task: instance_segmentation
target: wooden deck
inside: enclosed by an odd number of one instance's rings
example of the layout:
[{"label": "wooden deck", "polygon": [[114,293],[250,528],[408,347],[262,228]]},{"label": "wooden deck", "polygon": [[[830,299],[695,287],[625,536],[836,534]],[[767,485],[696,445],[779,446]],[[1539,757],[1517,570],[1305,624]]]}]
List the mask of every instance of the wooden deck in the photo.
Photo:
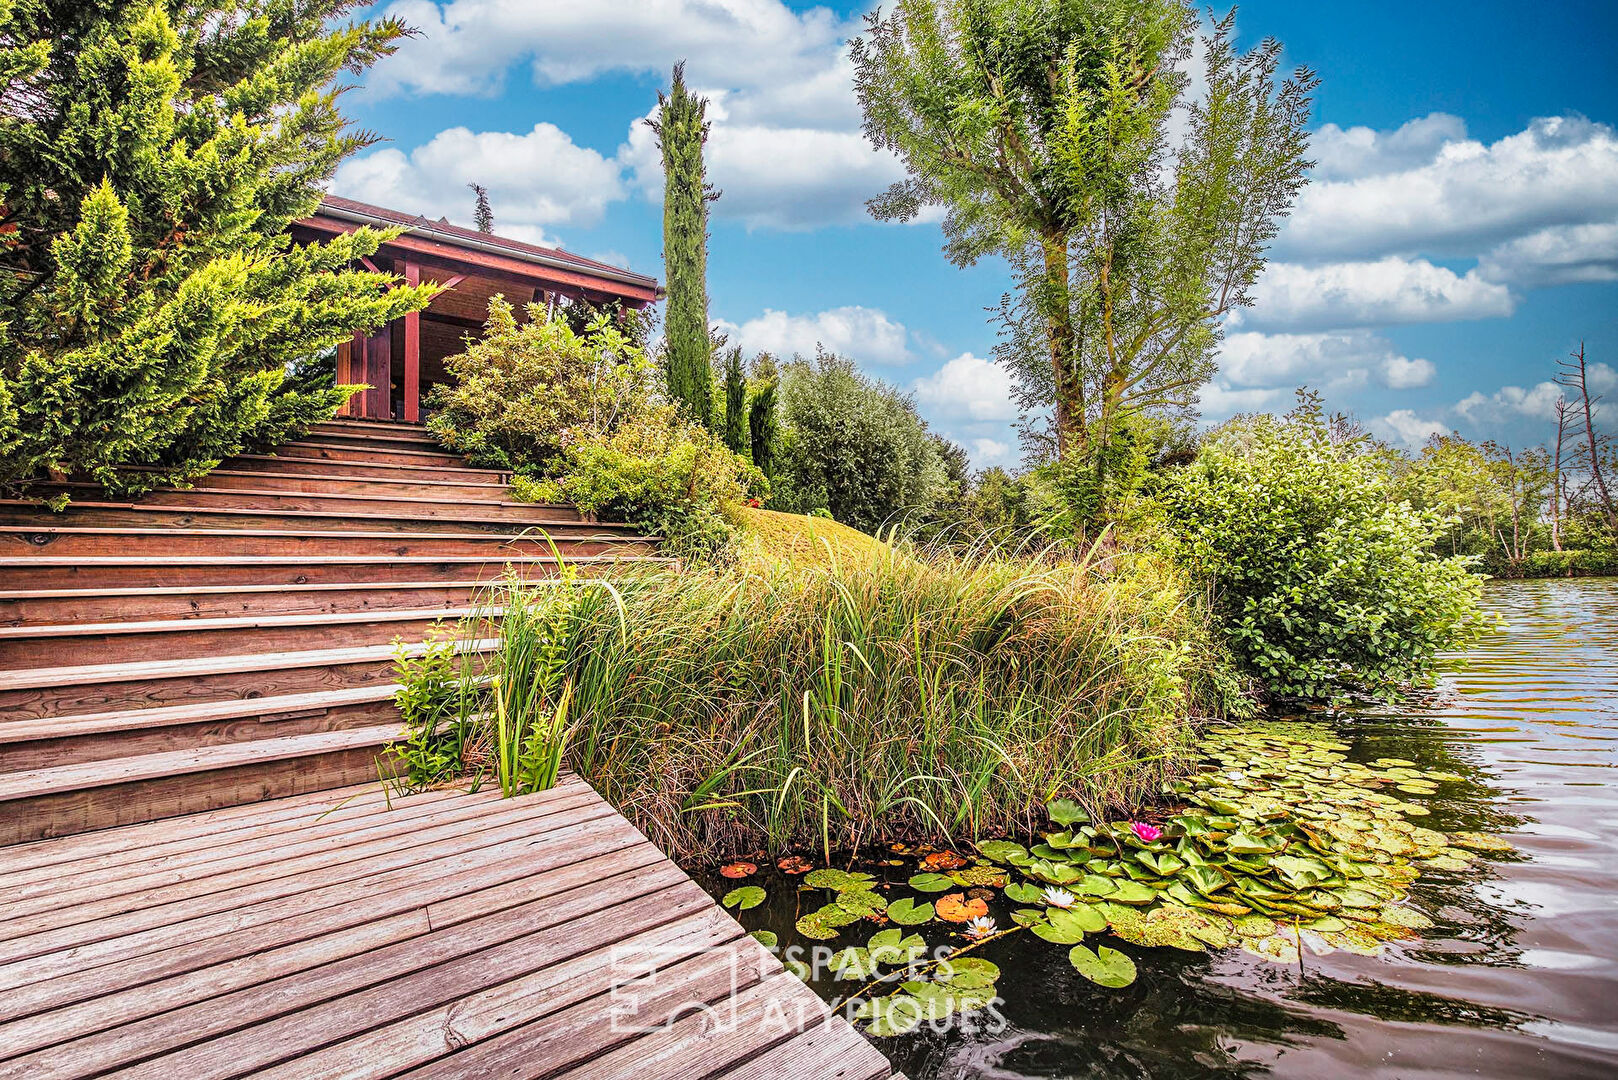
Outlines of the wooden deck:
[{"label": "wooden deck", "polygon": [[369,1077],[656,1078],[882,1078],[892,1071],[881,1054],[759,946],[700,888],[582,782],[570,777],[552,791],[505,801],[495,792],[437,791],[387,802],[377,784],[285,798],[0,849],[0,1078],[117,1076],[191,1080],[248,1076],[326,1080]]}]

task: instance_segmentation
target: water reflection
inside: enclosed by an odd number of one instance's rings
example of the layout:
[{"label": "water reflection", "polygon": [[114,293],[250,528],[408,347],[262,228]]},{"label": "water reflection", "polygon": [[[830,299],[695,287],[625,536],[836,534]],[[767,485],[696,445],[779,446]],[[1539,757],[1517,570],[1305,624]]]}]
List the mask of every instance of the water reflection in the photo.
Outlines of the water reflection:
[{"label": "water reflection", "polygon": [[1330,715],[1359,761],[1396,756],[1466,777],[1441,786],[1423,823],[1437,829],[1503,833],[1518,847],[1514,855],[1487,857],[1465,872],[1431,874],[1412,893],[1438,925],[1379,959],[1340,954],[1306,958],[1302,973],[1230,953],[1207,955],[1131,950],[1141,967],[1137,984],[1120,991],[1104,991],[1075,978],[1062,951],[1016,935],[985,954],[1003,967],[1005,1031],[968,1036],[927,1032],[881,1044],[911,1078],[1124,1077],[1612,1077],[1618,1074],[1618,791],[1612,784],[1618,760],[1618,580],[1497,584],[1488,599],[1511,627],[1477,646],[1436,691],[1400,705]]}]

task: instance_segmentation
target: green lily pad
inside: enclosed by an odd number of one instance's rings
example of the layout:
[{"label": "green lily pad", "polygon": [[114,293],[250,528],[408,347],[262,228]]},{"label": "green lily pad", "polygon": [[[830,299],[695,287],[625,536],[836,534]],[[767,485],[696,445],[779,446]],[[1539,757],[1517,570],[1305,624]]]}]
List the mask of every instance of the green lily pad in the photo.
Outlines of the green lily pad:
[{"label": "green lily pad", "polygon": [[1069,957],[1071,965],[1088,980],[1104,987],[1119,988],[1129,985],[1135,980],[1137,972],[1134,962],[1127,955],[1105,946],[1094,952],[1082,945],[1076,945],[1070,950]]},{"label": "green lily pad", "polygon": [[891,1037],[906,1034],[918,1027],[929,1010],[916,998],[906,993],[887,998],[880,998],[864,1003],[854,1015],[854,1020],[868,1022],[865,1033],[874,1037]]},{"label": "green lily pad", "polygon": [[1066,799],[1059,799],[1047,804],[1046,809],[1052,820],[1058,824],[1064,826],[1089,822],[1091,819],[1088,813],[1074,801]]},{"label": "green lily pad", "polygon": [[956,887],[956,883],[943,874],[924,872],[912,876],[908,882],[911,887],[919,891],[932,893],[937,892],[944,892]]},{"label": "green lily pad", "polygon": [[728,909],[747,910],[758,906],[766,899],[766,893],[763,888],[756,886],[745,886],[732,890],[726,894],[721,901],[723,906]]},{"label": "green lily pad", "polygon": [[778,945],[778,937],[775,932],[767,930],[756,930],[748,935],[757,941],[766,948],[774,950]]},{"label": "green lily pad", "polygon": [[1000,840],[981,841],[977,846],[977,850],[983,857],[996,862],[1004,863],[1028,854],[1024,846],[1008,841]]},{"label": "green lily pad", "polygon": [[831,868],[823,868],[812,871],[803,879],[806,884],[813,887],[833,889],[840,892],[855,889],[865,890],[876,880],[872,875],[864,873],[853,873]]},{"label": "green lily pad", "polygon": [[1086,933],[1096,933],[1106,929],[1108,925],[1107,920],[1095,909],[1085,904],[1077,903],[1071,908],[1046,908],[1046,923],[1032,926],[1033,932],[1039,937],[1057,944],[1075,944],[1083,940]]},{"label": "green lily pad", "polygon": [[1009,885],[1003,890],[1006,898],[1015,902],[1027,904],[1040,902],[1043,896],[1043,890],[1037,886],[1024,882],[1017,882]]},{"label": "green lily pad", "polygon": [[918,925],[931,921],[934,916],[934,906],[930,903],[917,903],[913,898],[905,897],[888,904],[886,914],[891,921],[903,926]]}]

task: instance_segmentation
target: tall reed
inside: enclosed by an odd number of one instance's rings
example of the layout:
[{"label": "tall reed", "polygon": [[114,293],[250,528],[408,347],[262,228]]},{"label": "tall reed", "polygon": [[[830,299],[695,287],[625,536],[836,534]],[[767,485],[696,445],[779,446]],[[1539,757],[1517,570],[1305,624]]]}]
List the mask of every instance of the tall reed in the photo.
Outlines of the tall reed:
[{"label": "tall reed", "polygon": [[[986,547],[966,552],[892,550],[880,556],[806,568],[778,564],[736,569],[640,570],[606,581],[510,587],[504,598],[500,671],[536,671],[521,690],[501,682],[502,729],[517,715],[554,718],[542,743],[553,750],[565,736],[567,762],[670,852],[686,856],[758,846],[855,847],[881,837],[979,834],[1031,825],[1046,800],[1066,794],[1093,803],[1131,803],[1155,790],[1187,753],[1193,716],[1229,702],[1232,684],[1200,610],[1169,571],[1149,562],[1107,567]],[[533,707],[538,688],[553,711]],[[566,684],[570,708],[554,710]]]}]

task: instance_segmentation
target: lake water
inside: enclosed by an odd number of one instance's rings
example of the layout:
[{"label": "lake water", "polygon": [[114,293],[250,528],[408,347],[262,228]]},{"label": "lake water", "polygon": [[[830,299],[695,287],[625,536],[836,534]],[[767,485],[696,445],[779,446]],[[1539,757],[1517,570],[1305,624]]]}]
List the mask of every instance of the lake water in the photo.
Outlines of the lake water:
[{"label": "lake water", "polygon": [[[1437,926],[1379,957],[1306,955],[1303,970],[1266,963],[1235,950],[1206,954],[1125,947],[1140,965],[1137,982],[1119,991],[1095,987],[1074,974],[1062,949],[1022,934],[987,944],[980,953],[1002,966],[1003,1031],[923,1031],[877,1043],[912,1080],[1044,1077],[1519,1077],[1618,1078],[1618,580],[1491,584],[1487,601],[1510,625],[1478,645],[1434,692],[1400,705],[1329,716],[1358,761],[1394,756],[1467,777],[1441,786],[1421,824],[1442,830],[1474,830],[1501,834],[1516,846],[1515,854],[1488,856],[1463,873],[1427,872],[1411,895]],[[749,912],[748,926],[769,925],[788,943],[793,912]]]}]

